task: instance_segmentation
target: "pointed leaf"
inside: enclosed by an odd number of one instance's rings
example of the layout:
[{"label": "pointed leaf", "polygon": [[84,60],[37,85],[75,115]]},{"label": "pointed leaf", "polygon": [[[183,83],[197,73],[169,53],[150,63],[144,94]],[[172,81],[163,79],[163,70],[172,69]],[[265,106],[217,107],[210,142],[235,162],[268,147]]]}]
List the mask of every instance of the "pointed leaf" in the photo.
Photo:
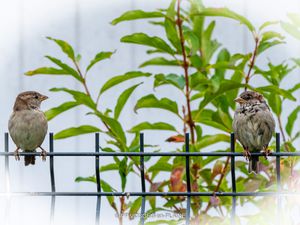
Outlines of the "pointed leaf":
[{"label": "pointed leaf", "polygon": [[198,150],[201,150],[203,148],[216,143],[221,142],[230,142],[230,137],[228,135],[222,134],[216,134],[214,135],[207,135],[203,136],[201,140],[195,144],[195,148]]},{"label": "pointed leaf", "polygon": [[46,38],[53,41],[58,45],[59,45],[61,49],[68,57],[74,61],[76,61],[75,58],[74,50],[73,50],[72,46],[65,41],[49,37]]},{"label": "pointed leaf", "polygon": [[178,115],[178,108],[177,103],[167,98],[158,99],[152,94],[145,96],[140,99],[139,99],[134,108],[134,111],[137,111],[138,109],[145,108],[158,108],[162,109],[167,110],[177,115]]},{"label": "pointed leaf", "polygon": [[180,66],[182,63],[182,61],[170,60],[166,59],[162,57],[157,57],[146,61],[139,66],[140,68],[148,66]]},{"label": "pointed leaf", "polygon": [[76,106],[80,105],[80,103],[76,102],[66,102],[64,103],[59,106],[52,108],[45,112],[46,117],[48,121],[49,121],[58,115],[70,109],[75,107]]},{"label": "pointed leaf", "polygon": [[165,32],[168,39],[172,44],[178,51],[179,53],[182,52],[180,40],[178,34],[176,27],[176,13],[175,6],[177,1],[176,0],[172,0],[170,5],[166,12],[166,15],[164,23]]},{"label": "pointed leaf", "polygon": [[167,123],[161,122],[154,123],[152,124],[148,122],[143,122],[131,128],[128,132],[132,133],[136,133],[141,131],[144,130],[163,130],[176,131],[175,127]]},{"label": "pointed leaf", "polygon": [[136,44],[143,45],[155,48],[159,50],[170,54],[174,56],[175,52],[164,40],[160,38],[155,36],[153,37],[148,36],[147,34],[141,33],[133,33],[135,34],[128,35],[121,38],[121,42],[130,43]]},{"label": "pointed leaf", "polygon": [[44,56],[48,59],[57,65],[65,71],[67,72],[66,75],[70,75],[72,76],[81,82],[83,82],[83,78],[78,74],[78,72],[71,67],[64,63],[60,60],[54,57],[48,56]]},{"label": "pointed leaf", "polygon": [[300,31],[297,26],[294,25],[290,23],[285,22],[281,22],[281,25],[284,30],[288,33],[294,37],[298,39],[300,39]]},{"label": "pointed leaf", "polygon": [[199,15],[208,16],[225,17],[233,19],[240,22],[242,24],[246,25],[248,29],[252,32],[256,31],[255,30],[254,26],[251,24],[249,20],[242,16],[232,11],[227,8],[203,8],[199,14]]},{"label": "pointed leaf", "polygon": [[123,75],[115,76],[106,82],[102,87],[100,91],[100,95],[101,94],[112,87],[121,83],[128,80],[140,77],[147,77],[151,76],[151,73],[147,73],[138,71],[131,71],[133,72],[129,72]]},{"label": "pointed leaf", "polygon": [[280,95],[293,101],[296,101],[296,99],[292,94],[285,90],[278,87],[279,86],[272,85],[268,85],[270,86],[259,87],[254,90],[256,90],[260,92],[269,92],[273,94],[275,94],[275,93]]},{"label": "pointed leaf", "polygon": [[121,22],[126,21],[141,19],[153,18],[157,18],[164,17],[164,14],[158,11],[151,12],[147,12],[140,10],[131,10],[126,12],[119,17],[115,19],[110,23],[113,25],[115,25]]},{"label": "pointed leaf", "polygon": [[59,69],[51,67],[40,67],[42,68],[38,68],[34,70],[28,71],[25,73],[25,75],[29,76],[38,75],[36,74],[49,75],[69,75],[69,71],[63,69]]},{"label": "pointed leaf", "polygon": [[183,90],[185,86],[185,80],[184,76],[181,75],[181,76],[174,74],[170,74],[166,75],[162,74],[157,74],[156,76],[155,74],[154,88],[155,88],[162,85],[169,84],[170,84],[181,90]]},{"label": "pointed leaf", "polygon": [[119,97],[117,103],[115,107],[114,114],[114,118],[117,119],[118,119],[120,114],[128,99],[136,88],[141,84],[143,83],[139,83],[139,84],[133,86],[125,90]]},{"label": "pointed leaf", "polygon": [[132,204],[129,211],[129,219],[131,219],[131,220],[135,218],[141,206],[142,202],[142,197],[138,197]]},{"label": "pointed leaf", "polygon": [[96,108],[96,104],[94,102],[91,98],[91,97],[86,94],[82,92],[69,89],[65,88],[53,88],[49,90],[53,92],[57,92],[61,91],[66,92],[70,94],[71,94],[78,104],[83,104],[89,107],[90,108],[94,109]]},{"label": "pointed leaf", "polygon": [[115,52],[101,52],[99,53],[95,56],[95,57],[90,63],[86,69],[86,71],[87,73],[90,69],[91,68],[97,63],[105,59],[107,59],[111,57],[111,55]]},{"label": "pointed leaf", "polygon": [[297,108],[293,110],[291,114],[289,115],[287,124],[286,125],[286,132],[287,132],[289,136],[291,136],[295,121],[297,120],[298,113],[300,112],[300,106],[297,107]]},{"label": "pointed leaf", "polygon": [[83,125],[78,127],[73,127],[63,130],[59,132],[54,135],[54,139],[62,139],[66,138],[80,135],[85,134],[98,132],[102,131],[98,128],[93,126],[87,125]]}]

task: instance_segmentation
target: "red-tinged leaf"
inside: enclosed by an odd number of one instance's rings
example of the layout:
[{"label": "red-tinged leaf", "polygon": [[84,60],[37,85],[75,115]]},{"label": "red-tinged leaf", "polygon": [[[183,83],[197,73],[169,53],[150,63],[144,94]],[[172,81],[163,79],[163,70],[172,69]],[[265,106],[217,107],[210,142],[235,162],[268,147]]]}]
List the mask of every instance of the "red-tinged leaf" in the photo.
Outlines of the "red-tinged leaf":
[{"label": "red-tinged leaf", "polygon": [[211,178],[214,179],[217,175],[222,174],[223,169],[223,165],[222,161],[218,160],[214,165],[214,168],[213,166],[212,171]]},{"label": "red-tinged leaf", "polygon": [[183,182],[184,168],[182,167],[177,167],[172,171],[170,179],[171,191],[176,192],[185,192],[186,190],[186,186]]},{"label": "red-tinged leaf", "polygon": [[174,135],[176,136],[172,136],[165,140],[168,142],[185,142],[185,140],[184,136],[180,135]]}]

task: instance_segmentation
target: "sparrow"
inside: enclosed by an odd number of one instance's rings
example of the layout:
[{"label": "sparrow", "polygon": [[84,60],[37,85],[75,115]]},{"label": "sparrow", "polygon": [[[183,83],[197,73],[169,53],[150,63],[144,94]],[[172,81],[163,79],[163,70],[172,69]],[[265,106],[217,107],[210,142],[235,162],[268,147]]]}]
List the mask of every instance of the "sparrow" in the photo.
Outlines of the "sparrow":
[{"label": "sparrow", "polygon": [[259,170],[259,156],[251,156],[251,152],[264,152],[266,157],[269,153],[268,146],[275,128],[275,122],[272,114],[268,105],[262,95],[256,92],[252,91],[243,91],[234,101],[238,103],[239,105],[235,111],[234,115],[233,124],[233,130],[235,134],[237,139],[242,145],[244,149],[244,154],[247,160],[249,160],[249,167],[248,169],[249,173],[253,172],[258,174]]},{"label": "sparrow", "polygon": [[[17,97],[14,104],[13,111],[8,123],[8,127],[10,135],[17,148],[14,153],[16,160],[20,160],[19,151],[20,149],[26,152],[35,152],[36,148],[40,148],[42,150],[41,155],[43,160],[46,160],[46,152],[41,146],[43,142],[47,132],[48,127],[47,120],[43,111],[40,110],[40,106],[42,102],[48,98],[48,97],[37,92],[33,91],[21,92]],[[24,157],[25,161],[25,167],[31,164],[34,165],[35,163],[35,156],[27,156]]]}]

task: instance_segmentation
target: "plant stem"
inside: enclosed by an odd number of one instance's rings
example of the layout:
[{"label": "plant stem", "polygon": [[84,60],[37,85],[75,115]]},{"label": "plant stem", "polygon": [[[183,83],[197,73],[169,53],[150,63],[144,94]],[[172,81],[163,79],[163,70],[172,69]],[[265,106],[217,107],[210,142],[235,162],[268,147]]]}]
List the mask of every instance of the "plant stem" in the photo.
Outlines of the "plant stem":
[{"label": "plant stem", "polygon": [[[279,126],[280,131],[284,144],[283,144],[285,151],[290,152],[289,146],[288,146],[286,142],[287,142],[285,134],[283,128],[281,118],[279,114],[277,117],[277,118]],[[291,171],[290,172],[292,176],[293,172],[294,163],[292,158],[290,162]]]},{"label": "plant stem", "polygon": [[76,69],[80,76],[83,80],[82,82],[87,95],[90,96],[91,96],[86,83],[86,79],[84,78],[86,78],[81,71],[81,70],[77,62],[75,61],[72,62],[75,64]]},{"label": "plant stem", "polygon": [[[255,62],[257,54],[259,42],[260,41],[258,36],[255,36],[255,47],[253,52],[252,57],[250,61],[249,68],[247,75],[245,79],[245,84],[248,85],[249,81],[250,81],[251,73],[252,70],[255,64]],[[247,91],[247,87],[246,85],[245,87],[245,91]]]},{"label": "plant stem", "polygon": [[176,24],[178,27],[182,52],[183,60],[183,64],[182,66],[184,70],[185,81],[186,83],[185,88],[185,92],[187,108],[188,113],[187,111],[188,116],[187,121],[186,121],[190,129],[191,135],[191,141],[193,145],[195,142],[194,123],[192,118],[190,102],[190,93],[189,80],[188,71],[189,65],[187,61],[187,57],[184,42],[185,42],[183,33],[182,26],[183,21],[181,20],[180,13],[180,6],[181,0],[178,0],[177,9],[177,20]]},{"label": "plant stem", "polygon": [[[226,162],[222,170],[222,172],[220,178],[216,187],[213,193],[215,193],[219,191],[220,185],[221,185],[224,178],[225,178],[225,174],[230,161],[230,157],[227,157]],[[207,206],[205,210],[204,211],[205,215],[206,214],[211,206],[211,202],[209,201]]]}]

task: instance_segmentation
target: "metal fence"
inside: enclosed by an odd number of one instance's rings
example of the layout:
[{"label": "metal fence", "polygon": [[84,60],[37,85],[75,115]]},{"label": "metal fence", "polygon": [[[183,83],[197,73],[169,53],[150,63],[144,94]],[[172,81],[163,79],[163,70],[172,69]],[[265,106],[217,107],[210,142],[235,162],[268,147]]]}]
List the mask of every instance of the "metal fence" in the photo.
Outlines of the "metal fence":
[{"label": "metal fence", "polygon": [[[96,225],[100,224],[100,220],[101,196],[141,196],[142,200],[140,218],[140,224],[145,224],[145,210],[146,196],[187,196],[186,207],[185,223],[190,225],[190,211],[191,197],[196,196],[232,196],[231,224],[235,224],[236,210],[236,201],[239,196],[277,196],[277,209],[279,213],[281,210],[281,197],[295,195],[300,196],[300,192],[289,192],[281,190],[280,161],[280,157],[289,156],[300,156],[300,152],[280,152],[280,134],[276,132],[276,152],[270,153],[269,157],[276,157],[276,166],[277,188],[277,192],[236,192],[236,186],[235,163],[235,157],[243,157],[243,153],[239,153],[235,152],[235,140],[234,133],[231,134],[230,139],[230,152],[189,152],[189,133],[185,134],[185,152],[144,152],[144,133],[140,134],[140,152],[100,152],[100,139],[99,132],[95,134],[95,152],[54,152],[53,137],[53,133],[49,133],[49,152],[47,155],[50,159],[50,170],[51,192],[10,192],[10,196],[51,196],[51,204],[50,221],[53,225],[55,210],[55,200],[56,196],[95,196],[97,199],[96,205],[95,220]],[[145,186],[144,156],[158,157],[159,156],[180,156],[185,157],[186,172],[187,192],[150,192],[146,191]],[[231,172],[232,192],[191,192],[190,175],[190,156],[198,156],[231,157]],[[95,157],[95,170],[97,187],[97,191],[93,192],[57,192],[55,183],[54,160],[55,157],[70,157],[68,156],[83,157]],[[102,192],[100,182],[101,184],[99,156],[103,157],[122,156],[136,156],[140,157],[141,192]],[[14,152],[9,152],[9,137],[8,133],[5,133],[5,151],[0,153],[0,157],[5,157],[5,176],[8,181],[9,179],[9,157],[14,156]],[[39,156],[39,153],[25,153],[23,152],[19,155],[32,155]],[[264,156],[264,153],[253,153],[251,155]],[[3,191],[0,195],[5,195],[8,193]],[[278,224],[281,224],[278,212]]]}]

